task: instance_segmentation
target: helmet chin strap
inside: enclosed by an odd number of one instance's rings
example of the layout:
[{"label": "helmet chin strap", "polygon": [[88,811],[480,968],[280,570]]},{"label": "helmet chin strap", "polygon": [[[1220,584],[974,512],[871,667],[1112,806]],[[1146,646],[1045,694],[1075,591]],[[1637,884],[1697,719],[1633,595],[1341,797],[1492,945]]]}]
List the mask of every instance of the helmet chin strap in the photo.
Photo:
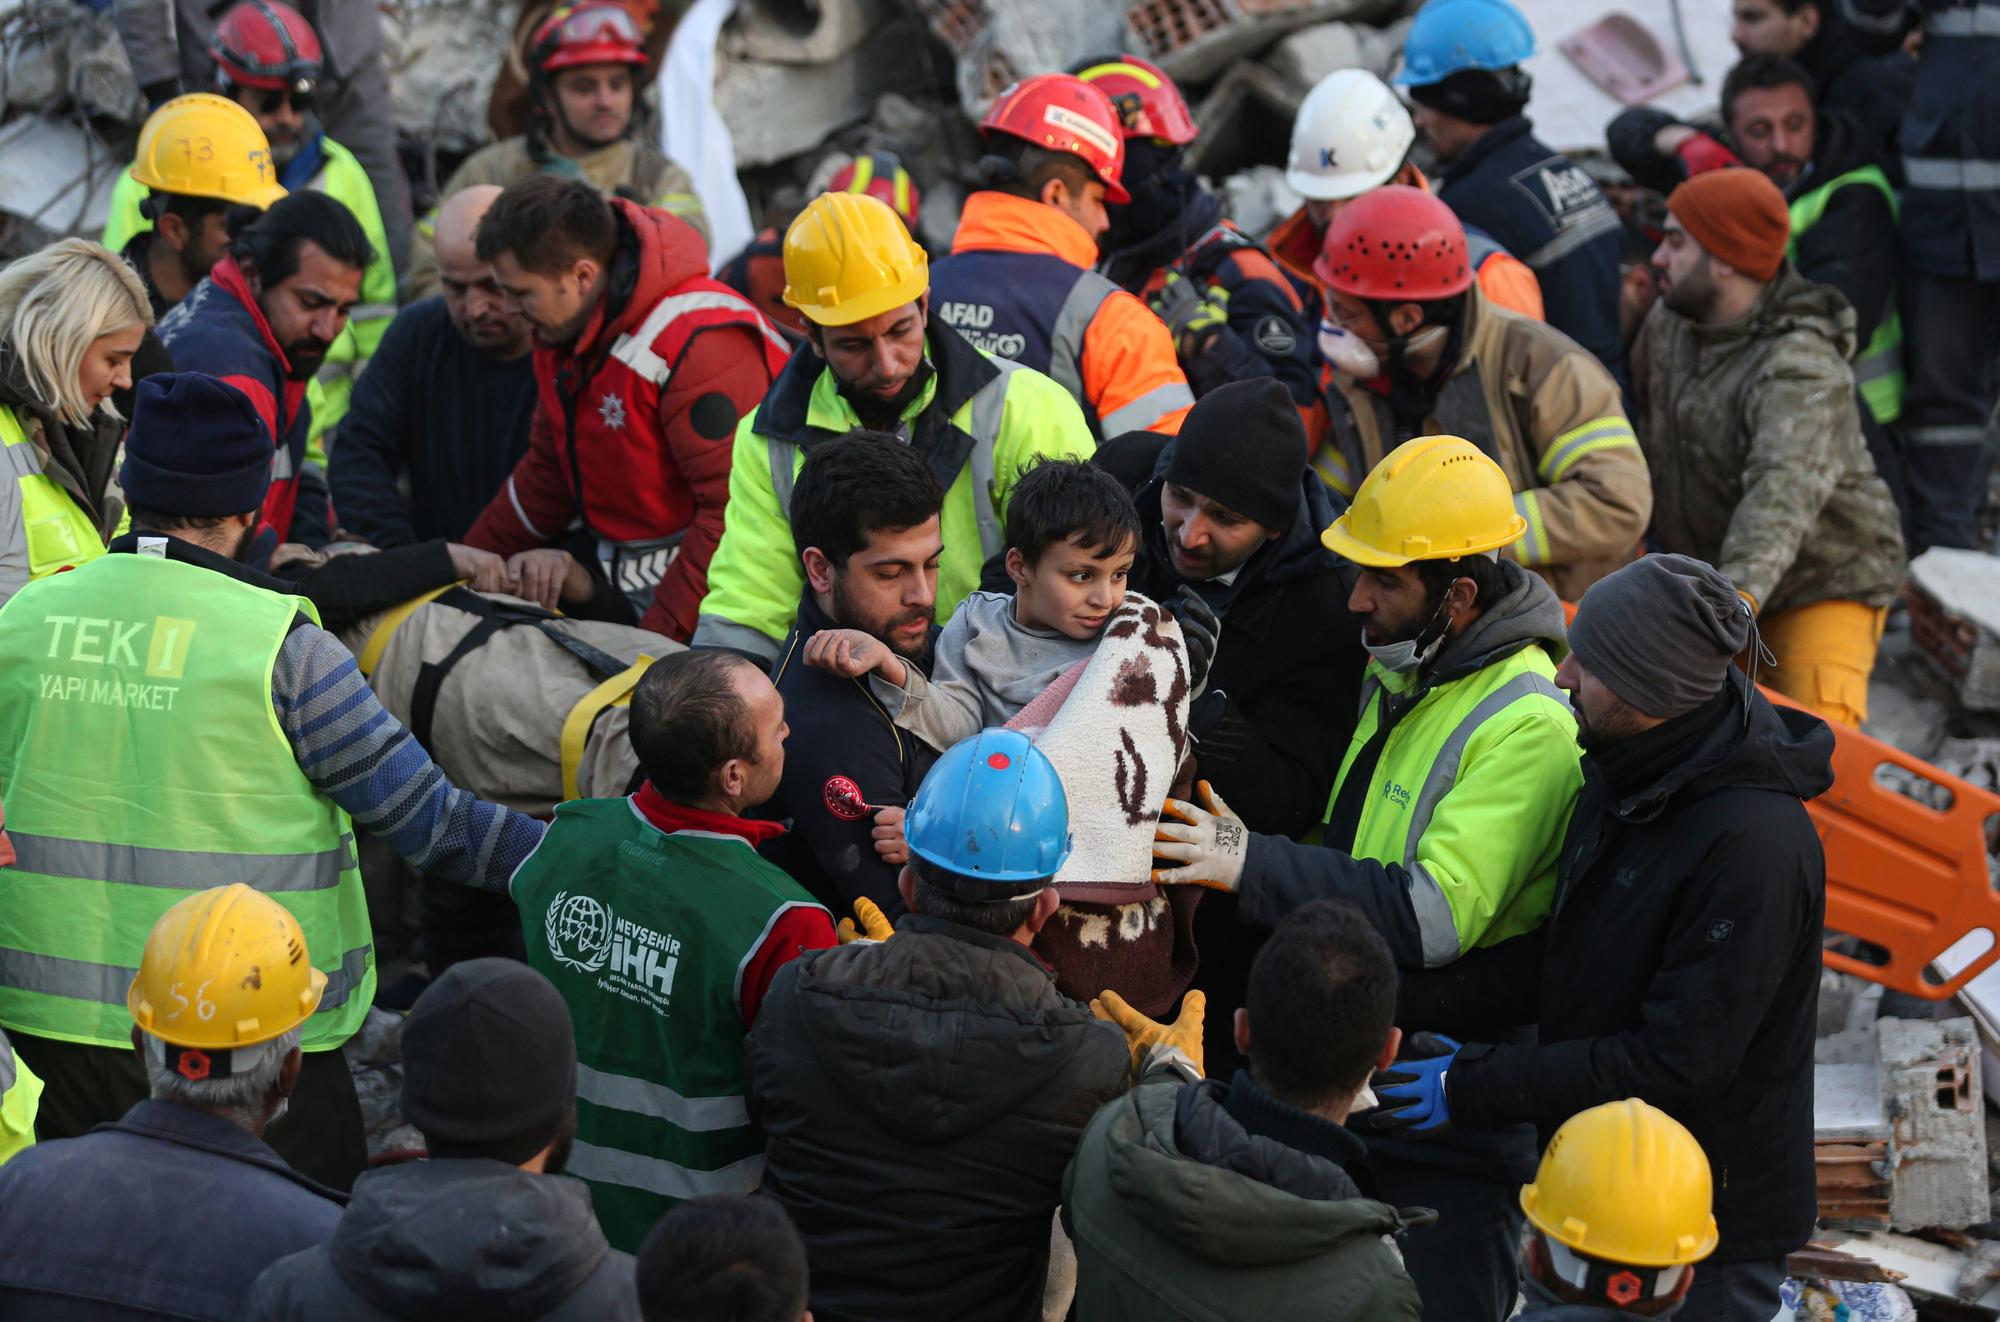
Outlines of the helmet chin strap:
[{"label": "helmet chin strap", "polygon": [[[1389,384],[1389,401],[1392,413],[1399,424],[1420,425],[1433,405],[1442,382],[1457,359],[1464,332],[1466,302],[1462,299],[1449,322],[1433,322],[1427,319],[1407,335],[1394,333],[1389,320],[1394,305],[1379,301],[1371,303],[1379,326],[1388,331],[1388,353],[1384,368]],[[1428,377],[1418,377],[1408,366],[1409,352],[1440,338],[1435,332],[1442,332],[1446,342],[1437,367]]]}]

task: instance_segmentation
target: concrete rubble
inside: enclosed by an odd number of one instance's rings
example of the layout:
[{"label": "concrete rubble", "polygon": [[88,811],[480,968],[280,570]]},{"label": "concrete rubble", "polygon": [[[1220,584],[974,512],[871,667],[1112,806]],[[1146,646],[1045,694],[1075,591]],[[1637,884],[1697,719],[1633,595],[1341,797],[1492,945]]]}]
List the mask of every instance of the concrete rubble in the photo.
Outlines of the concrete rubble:
[{"label": "concrete rubble", "polygon": [[1912,635],[1919,649],[1952,686],[1959,701],[1968,709],[1987,712],[2000,711],[2000,557],[1975,551],[1933,548],[1911,562],[1904,598],[1909,611]]}]

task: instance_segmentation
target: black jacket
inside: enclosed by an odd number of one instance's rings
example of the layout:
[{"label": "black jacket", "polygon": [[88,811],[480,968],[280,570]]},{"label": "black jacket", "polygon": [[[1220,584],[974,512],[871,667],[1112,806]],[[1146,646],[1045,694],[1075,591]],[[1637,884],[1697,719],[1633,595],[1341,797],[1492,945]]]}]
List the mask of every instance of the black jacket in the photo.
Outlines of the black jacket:
[{"label": "black jacket", "polygon": [[1449,1073],[1448,1102],[1456,1126],[1533,1120],[1545,1142],[1565,1119],[1588,1107],[1635,1095],[1677,1116],[1701,1143],[1711,1162],[1724,1262],[1781,1256],[1803,1245],[1815,1219],[1812,1075],[1824,900],[1823,849],[1803,803],[1831,786],[1832,732],[1808,711],[1771,706],[1747,685],[1733,669],[1725,693],[1690,714],[1583,761],[1585,782],[1565,839],[1554,911],[1542,930],[1427,975],[1449,983],[1461,1004],[1504,1018],[1533,1018],[1539,987],[1539,1045],[1466,1047]]},{"label": "black jacket", "polygon": [[750,1113],[770,1138],[762,1191],[783,1205],[806,1242],[811,1272],[811,1307],[818,1322],[1030,1322],[1041,1317],[1051,1227],[1065,1169],[1091,1116],[1126,1086],[1131,1060],[1121,1033],[1057,991],[1047,967],[1014,941],[911,914],[892,940],[809,953],[779,970],[746,1043]]},{"label": "black jacket", "polygon": [[1547,321],[1597,357],[1623,386],[1627,381],[1618,313],[1622,232],[1617,215],[1595,182],[1579,167],[1535,137],[1529,119],[1517,115],[1494,126],[1447,167],[1439,177],[1437,193],[1466,224],[1483,230],[1534,271],[1540,283]]},{"label": "black jacket", "polygon": [[1834,4],[1821,7],[1820,31],[1792,57],[1811,75],[1818,90],[1818,108],[1836,110],[1854,120],[1870,151],[1883,157],[1892,182],[1902,185],[1901,163],[1897,150],[1898,132],[1915,83],[1918,63],[1898,49],[1878,56],[1867,52]]},{"label": "black jacket", "polygon": [[900,868],[884,862],[873,848],[874,813],[851,806],[855,796],[840,793],[851,785],[864,805],[906,806],[937,756],[925,743],[897,727],[872,696],[865,681],[844,678],[802,663],[799,651],[815,631],[838,627],[813,601],[810,586],[803,596],[794,629],[781,648],[770,675],[783,698],[790,732],[785,742],[785,766],[777,793],[753,816],[791,822],[791,829],[764,844],[759,851],[793,877],[838,918],[851,915],[853,900],[864,896],[874,901],[892,921],[905,910],[896,884]]},{"label": "black jacket", "polygon": [[365,1172],[356,1182],[351,1203],[328,1242],[276,1261],[258,1279],[241,1315],[245,1322],[298,1322],[323,1318],[423,1322],[447,1318],[484,1319],[488,1322],[627,1322],[638,1317],[632,1258],[609,1247],[594,1218],[587,1186],[571,1177],[526,1172],[496,1160],[431,1158]]}]

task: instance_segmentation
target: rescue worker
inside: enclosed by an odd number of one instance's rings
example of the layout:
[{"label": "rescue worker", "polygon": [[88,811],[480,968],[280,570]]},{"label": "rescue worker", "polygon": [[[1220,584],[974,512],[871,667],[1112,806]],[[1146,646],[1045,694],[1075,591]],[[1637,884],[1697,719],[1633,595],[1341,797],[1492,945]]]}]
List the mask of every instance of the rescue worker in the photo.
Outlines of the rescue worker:
[{"label": "rescue worker", "polygon": [[1262,246],[1222,214],[1222,201],[1184,166],[1183,153],[1199,132],[1181,91],[1157,66],[1134,54],[1115,54],[1082,61],[1072,72],[1106,93],[1119,113],[1125,141],[1121,181],[1133,201],[1107,207],[1109,220],[1098,268],[1119,286],[1147,300],[1174,335],[1180,363],[1197,398],[1220,385],[1259,376],[1276,376],[1304,411],[1316,411],[1318,399],[1314,346],[1300,297]]},{"label": "rescue worker", "polygon": [[1910,101],[1918,65],[1900,45],[1871,55],[1858,28],[1849,24],[1837,0],[1730,0],[1730,39],[1743,56],[1772,55],[1794,61],[1810,74],[1815,108],[1840,110],[1855,119],[1872,152],[1891,157],[1890,178],[1900,187],[1902,181],[1897,143],[1901,120]]},{"label": "rescue worker", "polygon": [[979,126],[989,154],[980,163],[981,187],[966,199],[951,251],[931,272],[939,319],[963,333],[978,348],[1046,373],[1078,400],[1097,441],[1142,429],[1172,435],[1194,398],[1177,359],[1173,336],[1140,300],[1093,270],[1109,221],[1105,204],[1128,205],[1132,198],[1121,182],[1125,124],[1104,91],[1069,75],[1049,74],[1015,83],[997,97]]},{"label": "rescue worker", "polygon": [[937,573],[936,613],[946,618],[979,584],[983,565],[1004,553],[1003,520],[1018,475],[1038,457],[1089,457],[1094,447],[1076,400],[1044,374],[979,348],[947,322],[933,317],[927,256],[886,204],[867,196],[829,192],[813,200],[786,232],[787,299],[808,320],[808,341],[792,357],[766,399],[737,427],[722,542],[716,551],[694,645],[728,647],[769,662],[792,626],[806,582],[789,522],[792,487],[806,450],[862,427],[892,432],[921,453],[946,493],[940,522],[944,546]]},{"label": "rescue worker", "polygon": [[[1328,293],[1328,314],[1320,345],[1331,369],[1328,436],[1313,464],[1342,498],[1353,494],[1353,475],[1366,473],[1401,441],[1440,432],[1463,435],[1503,467],[1526,529],[1507,555],[1547,578],[1565,600],[1576,600],[1588,585],[1634,554],[1652,508],[1651,479],[1614,379],[1587,352],[1553,327],[1518,316],[1489,303],[1471,279],[1462,227],[1443,201],[1416,189],[1387,185],[1352,202],[1334,219],[1316,273]],[[1408,242],[1414,255],[1404,261],[1386,244]]]},{"label": "rescue worker", "polygon": [[163,892],[174,901],[154,920],[122,932],[137,970],[95,966],[104,1032],[117,1037],[119,1062],[145,1081],[128,1108],[86,1134],[43,1143],[0,1166],[0,1314],[19,1319],[105,1317],[233,1322],[259,1273],[273,1261],[330,1238],[340,1217],[343,1196],[292,1168],[267,1142],[273,1123],[287,1113],[305,1068],[301,1037],[330,990],[300,923],[284,905],[241,882],[209,889]]},{"label": "rescue worker", "polygon": [[[530,175],[506,187],[478,224],[475,252],[536,332],[534,367],[539,402],[526,453],[467,534],[467,544],[510,556],[513,567],[540,565],[544,578],[559,582],[568,576],[571,553],[554,544],[579,522],[582,534],[569,537],[599,580],[599,610],[684,643],[694,631],[729,489],[730,438],[783,368],[788,346],[744,298],[708,276],[707,246],[686,221],[621,198],[606,199],[588,183],[544,173]],[[521,574],[532,598],[552,601],[557,594],[535,588],[535,574]]]},{"label": "rescue worker", "polygon": [[781,869],[759,857],[755,847],[786,828],[747,815],[773,795],[784,770],[785,703],[758,667],[729,652],[682,652],[652,664],[632,692],[629,735],[648,780],[628,798],[575,800],[559,805],[546,839],[514,876],[511,889],[526,929],[546,936],[527,943],[529,963],[556,984],[577,1026],[577,1144],[568,1168],[591,1185],[599,1222],[613,1247],[635,1251],[649,1226],[679,1200],[705,1194],[748,1192],[758,1186],[764,1159],[764,1135],[744,1110],[747,1079],[743,1042],[779,969],[800,954],[837,944],[831,915]]},{"label": "rescue worker", "polygon": [[118,480],[131,506],[133,530],[84,566],[31,583],[0,609],[0,796],[18,860],[0,872],[0,1024],[45,1081],[38,1129],[43,1139],[77,1135],[120,1114],[146,1091],[118,994],[139,961],[142,933],[177,900],[219,873],[239,876],[292,910],[327,981],[325,995],[303,1029],[304,1062],[290,1100],[294,1123],[274,1129],[271,1143],[297,1170],[344,1189],[367,1159],[359,1103],[340,1047],[360,1026],[374,997],[376,961],[349,816],[424,874],[498,891],[541,836],[542,825],[457,790],[376,700],[344,645],[319,627],[312,604],[241,563],[271,480],[271,441],[258,412],[238,388],[204,375],[167,373],[142,382]]},{"label": "rescue worker", "polygon": [[[212,42],[216,92],[253,115],[268,142],[280,189],[255,204],[267,207],[284,191],[314,190],[339,200],[359,222],[372,255],[364,270],[360,297],[345,328],[327,350],[310,386],[313,421],[310,442],[323,468],[325,439],[345,414],[353,382],[374,352],[397,307],[397,283],[380,206],[368,174],[350,150],[324,133],[312,111],[322,76],[323,55],[318,35],[302,15],[281,0],[245,0],[224,12]],[[153,227],[148,185],[137,176],[140,164],[118,176],[103,242],[115,250],[122,250],[135,235]],[[208,274],[205,267],[188,284]]]},{"label": "rescue worker", "polygon": [[110,403],[113,392],[131,387],[132,362],[153,319],[141,277],[106,249],[81,238],[59,241],[0,268],[0,604],[29,582],[98,557],[120,523],[124,507],[108,492],[124,425]]},{"label": "rescue worker", "polygon": [[[1310,899],[1346,898],[1365,911],[1404,970],[1431,969],[1540,926],[1550,907],[1563,832],[1580,787],[1574,718],[1553,677],[1566,650],[1562,606],[1545,582],[1496,554],[1524,532],[1503,471],[1465,439],[1430,435],[1397,447],[1367,476],[1351,507],[1324,531],[1326,546],[1361,567],[1348,606],[1364,620],[1363,642],[1370,654],[1356,726],[1336,782],[1320,844],[1253,832],[1203,783],[1203,807],[1170,798],[1156,832],[1157,884],[1200,884],[1236,894],[1239,920],[1268,928]],[[1512,1197],[1533,1157],[1532,1135],[1519,1125],[1507,1130],[1413,1141],[1392,1135],[1370,1142],[1370,1163],[1387,1203],[1437,1209],[1437,1225],[1411,1230],[1401,1247],[1428,1316],[1475,1322],[1500,1322],[1514,1306],[1520,1221]],[[1449,1030],[1450,1024],[1405,1022],[1406,1029]],[[1413,1031],[1406,1055],[1429,1035]]]},{"label": "rescue worker", "polygon": [[[717,278],[742,294],[789,337],[802,339],[808,331],[804,316],[782,298],[786,283],[783,260],[784,227],[768,226],[758,232],[749,244],[717,271]],[[865,193],[882,201],[897,213],[914,239],[919,235],[921,194],[913,178],[892,152],[877,150],[859,154],[832,175],[823,192]]]},{"label": "rescue worker", "polygon": [[1428,0],[1411,25],[1404,46],[1404,64],[1393,80],[1409,89],[1415,125],[1445,164],[1436,191],[1465,224],[1486,232],[1529,267],[1539,279],[1548,322],[1596,356],[1618,381],[1624,382],[1623,347],[1618,336],[1619,218],[1587,172],[1537,139],[1525,114],[1532,79],[1519,65],[1534,52],[1534,35],[1525,17],[1507,0]]},{"label": "rescue worker", "polygon": [[[1391,89],[1366,69],[1342,69],[1325,76],[1304,98],[1295,117],[1288,152],[1286,183],[1305,200],[1299,209],[1278,224],[1266,241],[1271,255],[1304,298],[1306,315],[1316,322],[1324,309],[1318,282],[1312,272],[1333,217],[1350,200],[1389,183],[1431,190],[1430,182],[1408,157],[1417,134],[1409,112]],[[1469,256],[1479,287],[1489,301],[1536,320],[1544,319],[1543,299],[1537,276],[1484,230],[1466,226]]]},{"label": "rescue worker", "polygon": [[[1655,1319],[1682,1315],[1690,1286],[1705,1273],[1694,1265],[1712,1253],[1718,1241],[1716,1219],[1709,1209],[1712,1178],[1708,1159],[1691,1133],[1672,1117],[1636,1098],[1594,1106],[1568,1119],[1549,1142],[1534,1181],[1520,1191],[1533,1232],[1525,1249],[1523,1322],[1612,1322],[1637,1315]],[[1685,1309],[1689,1319],[1721,1315]]]},{"label": "rescue worker", "polygon": [[307,463],[311,436],[317,435],[310,385],[345,332],[374,252],[354,215],[327,194],[308,191],[289,194],[246,226],[233,229],[229,253],[159,325],[159,335],[180,370],[204,373],[232,383],[252,401],[274,443],[272,478],[255,553],[256,563],[266,563],[277,545],[291,540],[318,549],[330,538],[327,490],[321,466]]},{"label": "rescue worker", "polygon": [[2000,338],[2000,127],[2000,101],[1991,90],[1994,51],[2000,46],[2000,8],[1991,0],[1841,0],[1841,13],[1864,49],[1893,52],[1914,33],[1921,33],[1916,85],[1902,121],[1901,284],[1909,371],[1900,436],[1909,501],[1909,542],[1916,553],[1933,546],[1979,548],[1990,466],[1986,431],[2000,385],[1993,347]]},{"label": "rescue worker", "polygon": [[[439,204],[462,189],[477,184],[508,186],[539,171],[585,180],[603,192],[680,216],[708,238],[708,221],[687,170],[634,132],[641,74],[648,62],[645,35],[631,9],[615,0],[577,0],[556,5],[536,29],[526,51],[533,125],[527,133],[486,145],[466,159],[440,189]],[[436,293],[439,279],[433,243],[437,208],[415,225],[409,292],[412,299]]]},{"label": "rescue worker", "polygon": [[[857,942],[793,961],[778,973],[747,1047],[750,1113],[770,1137],[761,1193],[786,1210],[807,1246],[813,1316],[826,1322],[1015,1322],[1041,1316],[1055,1213],[1066,1167],[1091,1116],[1126,1089],[1135,1053],[1119,1030],[1058,990],[1047,967],[1029,947],[1061,903],[1051,881],[1071,852],[1071,822],[1062,781],[1046,754],[1019,732],[990,728],[944,752],[908,806],[908,853],[897,887],[909,910],[886,940]],[[1199,1008],[1191,997],[1179,1039],[1199,1044]]]}]

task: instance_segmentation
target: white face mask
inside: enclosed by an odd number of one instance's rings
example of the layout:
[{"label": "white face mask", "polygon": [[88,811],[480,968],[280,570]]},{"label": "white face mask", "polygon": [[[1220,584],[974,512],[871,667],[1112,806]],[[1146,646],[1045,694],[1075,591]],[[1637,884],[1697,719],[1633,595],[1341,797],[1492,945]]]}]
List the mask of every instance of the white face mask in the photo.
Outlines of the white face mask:
[{"label": "white face mask", "polygon": [[1369,643],[1364,634],[1363,645],[1369,655],[1392,673],[1408,673],[1416,671],[1433,659],[1444,643],[1448,627],[1439,629],[1436,635],[1427,642],[1423,642],[1423,633],[1428,631],[1445,609],[1445,604],[1441,604],[1438,611],[1416,638],[1394,643],[1379,645]]},{"label": "white face mask", "polygon": [[[1322,318],[1317,342],[1321,353],[1337,372],[1358,380],[1370,379],[1381,374],[1383,369],[1379,356],[1366,342],[1340,325]],[[1425,328],[1407,342],[1404,355],[1425,350],[1443,338],[1449,328],[1439,325]]]}]

